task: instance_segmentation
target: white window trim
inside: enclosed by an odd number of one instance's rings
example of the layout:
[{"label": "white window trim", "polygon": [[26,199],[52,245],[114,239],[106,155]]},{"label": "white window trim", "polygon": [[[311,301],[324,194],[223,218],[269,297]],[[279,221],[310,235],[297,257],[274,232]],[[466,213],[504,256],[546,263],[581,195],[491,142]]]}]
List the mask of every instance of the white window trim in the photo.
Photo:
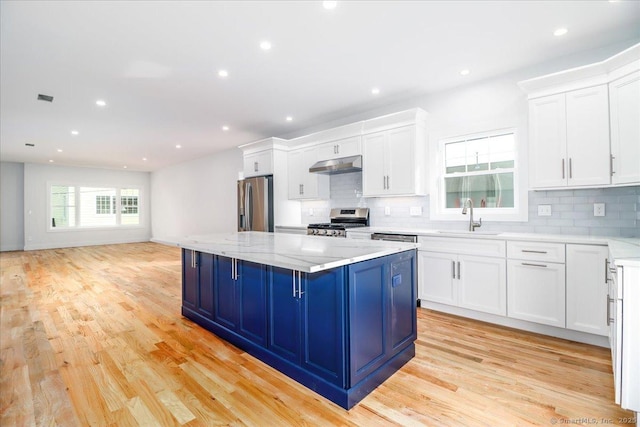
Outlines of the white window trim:
[{"label": "white window trim", "polygon": [[[143,188],[139,185],[116,185],[100,183],[73,183],[66,181],[47,181],[46,195],[47,211],[46,231],[51,233],[93,231],[107,230],[136,229],[143,229],[146,227],[142,213],[146,208],[143,195]],[[116,190],[116,225],[108,226],[82,226],[78,225],[67,227],[52,227],[51,222],[52,213],[51,210],[51,186],[63,186],[74,187],[76,192],[76,203],[75,207],[77,224],[80,220],[81,202],[78,192],[81,187],[112,188]],[[138,190],[138,210],[139,220],[138,224],[121,224],[121,218],[119,194],[122,189],[134,189]]]},{"label": "white window trim", "polygon": [[513,132],[516,143],[516,152],[514,158],[514,208],[482,208],[474,205],[474,220],[481,218],[485,221],[510,221],[515,222],[528,221],[528,188],[526,180],[527,170],[521,161],[526,148],[520,138],[516,128],[502,128],[487,131],[444,138],[432,145],[432,167],[433,173],[430,188],[430,219],[436,221],[453,221],[468,222],[470,218],[466,215],[462,215],[462,208],[448,209],[444,208],[445,204],[444,179],[444,150],[445,144],[462,140],[486,137]]}]

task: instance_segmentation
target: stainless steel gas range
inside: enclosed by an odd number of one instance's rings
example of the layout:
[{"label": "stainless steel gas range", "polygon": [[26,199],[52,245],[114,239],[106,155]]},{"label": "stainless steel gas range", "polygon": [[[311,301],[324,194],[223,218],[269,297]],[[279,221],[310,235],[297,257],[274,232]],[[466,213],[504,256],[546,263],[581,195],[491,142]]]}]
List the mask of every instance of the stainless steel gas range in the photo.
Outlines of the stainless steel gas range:
[{"label": "stainless steel gas range", "polygon": [[369,208],[335,208],[330,210],[330,223],[308,224],[307,231],[307,235],[315,235],[335,237],[346,237],[346,230],[352,228],[361,227],[365,227],[369,225]]}]

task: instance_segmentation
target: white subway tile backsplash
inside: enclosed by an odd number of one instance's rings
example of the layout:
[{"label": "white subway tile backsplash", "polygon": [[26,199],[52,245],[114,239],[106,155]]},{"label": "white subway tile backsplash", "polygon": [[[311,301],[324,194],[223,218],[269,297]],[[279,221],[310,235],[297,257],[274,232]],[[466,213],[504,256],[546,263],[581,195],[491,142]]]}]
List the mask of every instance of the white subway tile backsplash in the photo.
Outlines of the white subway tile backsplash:
[{"label": "white subway tile backsplash", "polygon": [[[528,192],[529,206],[529,222],[520,222],[483,221],[482,229],[492,231],[612,236],[631,237],[640,237],[640,186],[592,189],[532,191]],[[436,229],[465,229],[465,224],[455,221],[432,221],[429,217],[430,197],[362,198],[362,172],[331,176],[331,200],[325,201],[301,202],[302,218],[305,223],[329,222],[329,208],[336,207],[370,207],[370,221],[372,226],[386,227]],[[606,203],[606,217],[593,217],[593,203]],[[552,216],[541,217],[537,215],[539,205],[551,205]],[[422,206],[422,216],[411,216],[410,208]],[[392,214],[387,217],[384,212],[385,206],[389,206]],[[314,216],[308,216],[308,207],[313,207]]]}]

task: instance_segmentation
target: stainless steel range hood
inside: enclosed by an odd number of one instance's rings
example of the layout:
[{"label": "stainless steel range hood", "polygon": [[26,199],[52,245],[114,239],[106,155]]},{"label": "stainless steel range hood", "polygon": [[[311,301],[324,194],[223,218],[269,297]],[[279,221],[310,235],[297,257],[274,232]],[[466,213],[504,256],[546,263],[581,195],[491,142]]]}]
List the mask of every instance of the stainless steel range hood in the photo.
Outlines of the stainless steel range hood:
[{"label": "stainless steel range hood", "polygon": [[353,156],[335,159],[319,161],[309,168],[309,173],[332,174],[338,174],[362,171],[362,158],[361,154],[356,156]]}]

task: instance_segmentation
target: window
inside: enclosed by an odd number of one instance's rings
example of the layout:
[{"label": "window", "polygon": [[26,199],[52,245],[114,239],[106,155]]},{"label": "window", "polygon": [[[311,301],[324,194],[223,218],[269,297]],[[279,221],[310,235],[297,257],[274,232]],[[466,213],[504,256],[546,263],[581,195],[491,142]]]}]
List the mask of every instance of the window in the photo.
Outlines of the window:
[{"label": "window", "polygon": [[49,186],[50,190],[50,203],[51,229],[57,229],[89,227],[113,227],[140,224],[139,189],[128,188],[69,186],[53,184]]},{"label": "window", "polygon": [[76,224],[76,218],[75,187],[69,186],[53,185],[50,190],[51,198],[51,227],[74,227]]},{"label": "window", "polygon": [[520,200],[527,198],[521,196],[518,191],[525,186],[520,184],[517,167],[518,147],[515,130],[503,130],[443,140],[440,144],[440,171],[436,194],[436,213],[433,219],[464,219],[460,214],[465,201],[470,198],[474,207],[487,218],[506,220],[522,220],[524,214],[526,220],[526,206],[521,206]]}]

